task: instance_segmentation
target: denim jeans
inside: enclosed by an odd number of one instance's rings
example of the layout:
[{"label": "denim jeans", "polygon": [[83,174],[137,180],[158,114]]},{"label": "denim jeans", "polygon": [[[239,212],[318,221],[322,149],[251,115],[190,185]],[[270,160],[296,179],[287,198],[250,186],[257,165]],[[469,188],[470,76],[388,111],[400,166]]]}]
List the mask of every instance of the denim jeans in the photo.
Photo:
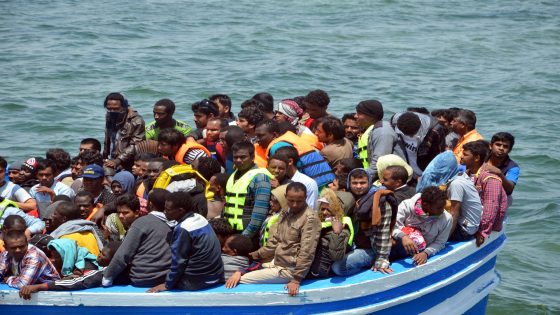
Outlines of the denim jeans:
[{"label": "denim jeans", "polygon": [[346,254],[343,259],[340,260],[333,263],[332,270],[336,275],[341,276],[349,276],[357,273],[367,268],[371,267],[376,256],[376,253],[371,249],[364,249],[358,248]]}]

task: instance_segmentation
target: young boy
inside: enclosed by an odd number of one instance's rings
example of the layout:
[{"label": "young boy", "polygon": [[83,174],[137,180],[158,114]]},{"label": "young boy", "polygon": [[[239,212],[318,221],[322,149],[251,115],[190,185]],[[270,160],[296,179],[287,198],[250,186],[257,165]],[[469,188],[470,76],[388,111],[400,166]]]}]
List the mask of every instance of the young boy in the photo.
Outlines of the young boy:
[{"label": "young boy", "polygon": [[391,249],[390,261],[406,257],[411,256],[416,265],[422,265],[432,256],[444,248],[452,227],[453,222],[451,214],[444,210],[447,196],[445,192],[434,186],[430,186],[411,198],[403,201],[399,206],[395,226],[392,232],[392,236],[396,243]]},{"label": "young boy", "polygon": [[216,117],[208,120],[206,127],[206,134],[205,141],[203,144],[211,153],[213,158],[220,162],[220,164],[225,165],[225,154],[222,145],[219,141],[220,130],[224,127],[227,127],[227,123],[220,118]]},{"label": "young boy", "polygon": [[219,241],[207,220],[198,213],[198,209],[193,209],[193,203],[190,194],[186,192],[175,192],[170,194],[165,204],[165,214],[168,220],[176,220],[178,224],[173,231],[171,269],[167,275],[165,283],[153,287],[147,291],[153,293],[175,289],[192,291],[203,289],[222,282],[224,278],[224,271]]},{"label": "young boy", "polygon": [[461,161],[467,168],[467,173],[472,179],[479,194],[483,208],[483,210],[479,228],[475,235],[477,246],[482,244],[492,231],[501,231],[502,225],[508,205],[508,200],[506,192],[503,187],[501,177],[485,170],[483,164],[489,151],[487,141],[481,140],[472,142],[466,143],[463,147],[463,155]]},{"label": "young boy", "polygon": [[511,195],[517,183],[520,173],[520,168],[518,164],[509,157],[509,154],[513,148],[515,141],[514,136],[506,132],[498,132],[491,137],[490,148],[491,151],[487,162],[484,166],[485,170],[495,175],[499,176],[502,181],[502,185],[508,196],[508,205],[511,205]]},{"label": "young boy", "polygon": [[253,245],[251,239],[248,238],[239,234],[234,234],[229,237],[222,248],[222,253],[221,257],[224,265],[224,275],[226,279],[232,276],[235,272],[249,267],[249,254],[252,250]]},{"label": "young boy", "polygon": [[120,241],[112,241],[106,245],[97,257],[97,263],[104,269],[98,270],[91,270],[80,277],[67,280],[61,280],[32,285],[27,285],[21,288],[19,293],[20,297],[26,300],[31,299],[31,294],[40,291],[69,291],[87,289],[102,286],[103,271],[109,264],[121,243]]}]

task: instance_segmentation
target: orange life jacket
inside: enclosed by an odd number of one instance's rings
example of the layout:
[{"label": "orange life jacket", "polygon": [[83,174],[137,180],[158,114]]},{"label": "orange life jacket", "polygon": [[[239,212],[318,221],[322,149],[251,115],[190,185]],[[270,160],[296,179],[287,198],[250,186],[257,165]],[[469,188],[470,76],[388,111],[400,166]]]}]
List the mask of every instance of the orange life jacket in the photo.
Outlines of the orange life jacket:
[{"label": "orange life jacket", "polygon": [[255,157],[254,161],[256,165],[260,168],[266,168],[268,163],[266,155],[267,155],[267,151],[266,148],[263,148],[257,143],[254,144],[255,150]]},{"label": "orange life jacket", "polygon": [[198,143],[199,142],[191,141],[188,140],[180,147],[175,156],[175,160],[181,164],[187,164],[184,162],[184,158],[188,151],[192,149],[199,149],[204,151],[208,156],[208,157],[212,157],[212,155],[210,151],[204,146],[203,145]]},{"label": "orange life jacket", "polygon": [[319,142],[318,137],[314,134],[312,134],[307,132],[303,132],[299,137],[307,143],[319,150],[322,150],[324,146],[323,143]]},{"label": "orange life jacket", "polygon": [[314,147],[309,144],[291,131],[289,131],[279,137],[274,139],[267,147],[265,157],[268,158],[270,150],[276,143],[281,142],[287,142],[293,145],[297,149],[299,156],[301,156],[308,152],[313,151]]}]

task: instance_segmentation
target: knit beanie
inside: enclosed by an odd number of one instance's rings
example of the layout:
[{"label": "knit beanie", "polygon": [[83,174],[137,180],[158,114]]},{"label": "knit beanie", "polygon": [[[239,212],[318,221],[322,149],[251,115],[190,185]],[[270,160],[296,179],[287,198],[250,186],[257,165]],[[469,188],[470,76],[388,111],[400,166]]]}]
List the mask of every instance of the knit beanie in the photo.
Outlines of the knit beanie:
[{"label": "knit beanie", "polygon": [[277,111],[287,116],[289,121],[292,125],[296,125],[303,114],[303,111],[299,105],[294,101],[289,99],[287,99],[280,101],[277,105]]},{"label": "knit beanie", "polygon": [[372,117],[378,120],[382,120],[383,118],[384,113],[382,104],[379,101],[375,100],[367,100],[360,102],[356,107],[356,109],[357,113],[361,113],[368,116]]}]

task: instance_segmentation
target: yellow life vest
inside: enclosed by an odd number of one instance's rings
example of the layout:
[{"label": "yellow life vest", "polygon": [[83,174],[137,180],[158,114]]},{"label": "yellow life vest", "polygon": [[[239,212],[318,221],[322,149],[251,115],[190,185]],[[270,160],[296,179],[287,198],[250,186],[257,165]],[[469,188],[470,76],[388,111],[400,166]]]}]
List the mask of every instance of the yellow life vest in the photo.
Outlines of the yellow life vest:
[{"label": "yellow life vest", "polygon": [[256,168],[248,171],[244,174],[236,181],[234,180],[237,170],[229,177],[226,187],[226,202],[224,210],[224,216],[235,231],[243,231],[245,227],[243,223],[242,217],[244,213],[245,200],[247,193],[249,184],[256,175],[263,174],[271,178],[274,176],[265,168]]},{"label": "yellow life vest", "polygon": [[[354,235],[354,231],[352,221],[350,217],[344,216],[342,219],[342,223],[348,226],[348,227],[350,231],[350,235],[348,241],[348,245],[351,246],[352,246]],[[321,223],[323,229],[327,228],[332,227],[332,222],[330,221],[326,221]]]},{"label": "yellow life vest", "polygon": [[[1,203],[0,201],[0,217],[1,219],[3,215],[6,208],[9,207],[19,208],[15,202],[9,199],[5,198]],[[0,228],[2,228],[3,224],[0,224]]]},{"label": "yellow life vest", "polygon": [[366,169],[369,167],[368,156],[367,147],[369,139],[369,136],[374,127],[374,124],[373,124],[367,128],[363,134],[359,137],[358,142],[358,152],[359,158],[362,162],[364,168]]},{"label": "yellow life vest", "polygon": [[197,177],[205,186],[205,195],[208,200],[211,200],[213,197],[213,193],[209,191],[209,184],[207,180],[199,173],[195,170],[189,165],[184,164],[182,165],[175,165],[165,170],[159,175],[154,184],[153,188],[158,188],[165,189],[171,182],[174,177],[179,175],[188,174],[192,174],[192,176]]},{"label": "yellow life vest", "polygon": [[279,218],[279,214],[274,214],[268,221],[264,229],[262,241],[262,246],[266,246],[269,236],[269,231],[272,226],[277,222]]}]

